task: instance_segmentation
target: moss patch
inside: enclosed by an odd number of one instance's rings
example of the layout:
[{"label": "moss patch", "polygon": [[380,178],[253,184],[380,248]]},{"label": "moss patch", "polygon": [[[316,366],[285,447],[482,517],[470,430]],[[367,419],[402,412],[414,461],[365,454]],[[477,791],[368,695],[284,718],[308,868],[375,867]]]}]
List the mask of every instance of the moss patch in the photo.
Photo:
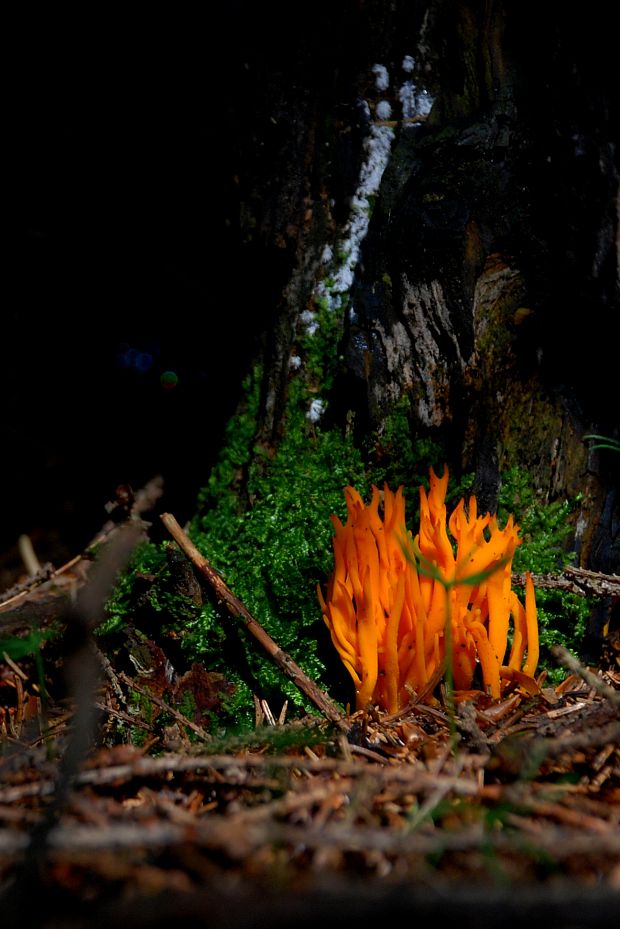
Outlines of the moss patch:
[{"label": "moss patch", "polygon": [[[511,511],[520,526],[523,543],[516,551],[512,569],[518,573],[528,570],[535,574],[559,574],[565,565],[574,563],[574,555],[569,544],[573,531],[571,515],[579,503],[579,498],[543,503],[533,488],[530,475],[523,469],[515,467],[503,473],[499,502],[498,515],[504,520]],[[537,589],[536,595],[541,651],[539,669],[546,669],[552,683],[563,679],[565,674],[550,657],[550,645],[561,645],[578,655],[582,648],[588,620],[592,609],[592,601],[588,598],[558,590]]]},{"label": "moss patch", "polygon": [[[315,681],[324,682],[330,643],[317,605],[316,586],[325,582],[331,568],[331,513],[345,514],[343,487],[350,482],[363,490],[367,483],[361,455],[350,439],[337,430],[312,429],[303,415],[294,411],[288,416],[287,429],[276,450],[270,453],[256,449],[249,464],[245,486],[247,507],[241,506],[238,494],[223,480],[233,475],[222,463],[203,492],[191,532],[195,542],[258,621]],[[284,698],[311,712],[297,689],[229,619],[222,619],[214,605],[208,603],[184,631],[184,646],[194,654],[201,654],[213,669],[221,670],[238,685],[238,712],[252,708],[251,690],[266,697],[276,713]],[[241,660],[236,669],[231,661],[233,650]]]}]

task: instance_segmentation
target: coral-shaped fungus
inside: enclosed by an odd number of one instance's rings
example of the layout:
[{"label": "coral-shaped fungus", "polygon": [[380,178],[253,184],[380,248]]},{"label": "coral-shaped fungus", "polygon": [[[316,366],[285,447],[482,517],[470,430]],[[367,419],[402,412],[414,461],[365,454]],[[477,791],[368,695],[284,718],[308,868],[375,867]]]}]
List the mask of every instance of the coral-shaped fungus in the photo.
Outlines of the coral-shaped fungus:
[{"label": "coral-shaped fungus", "polygon": [[[467,509],[462,499],[447,519],[445,499],[448,481],[448,468],[440,479],[430,468],[430,491],[420,488],[420,530],[414,539],[406,527],[402,486],[394,493],[384,484],[382,518],[379,511],[381,493],[373,485],[371,502],[367,507],[353,486],[344,489],[348,514],[345,525],[334,515],[334,567],[324,599],[319,588],[319,602],[333,642],[355,684],[357,709],[372,703],[391,713],[409,703],[413,693],[425,697],[445,669],[446,656],[451,650],[453,683],[456,690],[470,690],[478,667],[484,687],[493,698],[500,698],[506,680],[535,674],[539,650],[535,597],[531,576],[527,574],[524,607],[511,587],[511,563],[520,540],[512,515],[501,530],[494,515],[478,516],[476,498],[471,496]],[[446,636],[446,620],[449,615],[451,636]],[[510,630],[512,643],[507,656]]]}]

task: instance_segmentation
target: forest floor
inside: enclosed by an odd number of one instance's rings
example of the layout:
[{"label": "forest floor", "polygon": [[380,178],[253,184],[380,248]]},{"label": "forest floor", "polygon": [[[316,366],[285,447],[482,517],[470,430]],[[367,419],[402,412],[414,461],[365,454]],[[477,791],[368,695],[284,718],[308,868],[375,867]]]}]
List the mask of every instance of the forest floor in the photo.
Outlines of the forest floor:
[{"label": "forest floor", "polygon": [[[256,730],[221,741],[186,716],[165,685],[165,656],[159,653],[158,669],[122,664],[90,636],[108,584],[130,550],[115,542],[125,527],[110,523],[101,533],[115,554],[97,577],[90,549],[59,569],[48,568],[14,588],[0,605],[0,897],[2,924],[28,927],[133,926],[289,927],[330,926],[350,919],[358,928],[385,919],[454,919],[461,926],[595,927],[611,926],[620,912],[620,668],[617,655],[609,655],[604,667],[585,667],[574,656],[557,652],[566,673],[562,683],[549,687],[541,674],[536,688],[514,685],[496,702],[480,691],[459,695],[454,703],[441,686],[429,703],[413,703],[395,716],[365,711],[333,721],[317,715],[291,720],[274,718],[268,705],[256,700]],[[62,633],[46,640],[45,632],[60,627]]]}]

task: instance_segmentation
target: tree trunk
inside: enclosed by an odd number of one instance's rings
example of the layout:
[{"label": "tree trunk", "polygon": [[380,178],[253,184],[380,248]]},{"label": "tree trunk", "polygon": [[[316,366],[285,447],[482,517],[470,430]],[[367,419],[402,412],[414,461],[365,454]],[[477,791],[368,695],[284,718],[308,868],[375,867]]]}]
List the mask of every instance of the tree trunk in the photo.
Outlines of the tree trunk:
[{"label": "tree trunk", "polygon": [[[358,441],[380,438],[389,410],[406,402],[411,438],[439,440],[454,474],[475,471],[475,488],[485,508],[495,509],[502,472],[516,464],[526,468],[543,501],[583,495],[575,520],[574,543],[581,565],[614,573],[620,561],[617,455],[590,451],[584,434],[619,435],[613,326],[619,310],[617,126],[617,82],[613,81],[609,23],[606,16],[584,18],[565,8],[544,20],[523,4],[437,3],[354,5],[333,29],[343,45],[326,45],[323,58],[303,75],[304,84],[277,80],[278,99],[267,90],[264,118],[276,121],[282,136],[271,146],[269,174],[253,180],[263,196],[258,222],[264,258],[278,265],[283,287],[267,350],[260,437],[267,446],[276,443],[284,428],[291,379],[302,380],[321,428],[354,426]],[[381,113],[380,100],[390,104],[391,153],[380,184],[370,196],[372,214],[358,242],[352,234],[351,206]],[[338,361],[318,374],[306,371],[310,327],[318,320],[325,293],[338,320]],[[423,107],[419,121],[408,121],[400,97],[405,80],[412,80]],[[338,249],[359,246],[358,261],[335,257]],[[372,69],[382,64],[390,85],[381,90]],[[351,286],[331,285],[346,264]],[[358,46],[347,45],[348,29],[357,29]],[[406,54],[416,61],[412,72],[401,68]]]}]

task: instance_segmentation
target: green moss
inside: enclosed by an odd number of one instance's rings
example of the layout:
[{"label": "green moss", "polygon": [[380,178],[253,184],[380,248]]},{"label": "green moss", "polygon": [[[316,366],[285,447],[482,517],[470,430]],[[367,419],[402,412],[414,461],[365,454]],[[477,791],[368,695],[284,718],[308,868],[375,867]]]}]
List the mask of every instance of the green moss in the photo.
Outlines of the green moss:
[{"label": "green moss", "polygon": [[[580,500],[555,500],[546,504],[538,498],[526,470],[514,467],[503,474],[497,515],[503,520],[512,512],[521,529],[522,545],[517,549],[513,563],[513,571],[520,573],[528,570],[535,574],[559,574],[565,566],[574,562],[574,555],[569,544],[574,531],[570,518]],[[582,647],[589,617],[592,609],[592,601],[588,598],[564,591],[538,588],[536,594],[541,650],[540,668],[547,670],[551,683],[557,682],[565,677],[565,672],[557,667],[549,652],[551,645],[561,645],[578,655]]]},{"label": "green moss", "polygon": [[159,545],[146,542],[138,546],[126,570],[121,574],[114,591],[106,605],[106,619],[97,629],[97,635],[104,636],[121,631],[130,623],[135,622],[137,616],[145,612],[160,614],[158,621],[160,628],[164,630],[176,627],[181,628],[196,616],[198,609],[190,599],[173,592],[166,553],[166,542]]},{"label": "green moss", "polygon": [[193,719],[195,715],[196,705],[195,697],[190,690],[184,690],[180,701],[177,708],[186,718]]},{"label": "green moss", "polygon": [[140,576],[153,576],[164,569],[166,560],[163,549],[147,542],[137,546],[126,570],[121,574],[113,592],[106,605],[106,619],[97,629],[97,634],[103,636],[119,631],[125,628],[137,605],[136,588],[136,579]]},{"label": "green moss", "polygon": [[[228,426],[226,444],[199,497],[198,509],[189,531],[195,543],[272,638],[299,663],[306,673],[334,696],[350,684],[342,670],[321,617],[316,594],[317,585],[325,585],[333,566],[331,514],[347,517],[343,488],[352,483],[367,500],[371,483],[404,484],[408,502],[408,523],[416,525],[417,491],[421,483],[428,487],[428,468],[443,469],[442,449],[428,440],[412,441],[406,397],[395,406],[368,452],[372,460],[369,466],[347,433],[311,426],[298,405],[290,404],[284,434],[276,449],[268,452],[255,445],[259,397],[257,373],[246,381],[246,398],[242,409]],[[211,601],[199,608],[185,598],[166,592],[168,569],[164,548],[147,543],[136,551],[130,570],[124,574],[108,606],[108,619],[103,631],[118,630],[135,615],[140,597],[137,581],[142,577],[159,578],[148,589],[149,608],[161,614],[161,628],[173,629],[189,662],[198,659],[211,671],[220,673],[235,686],[233,694],[222,694],[222,711],[211,727],[214,733],[238,731],[254,723],[253,693],[266,698],[276,716],[285,700],[289,700],[289,717],[297,711],[314,712],[295,685],[278,669],[241,624]],[[571,559],[568,543],[572,530],[570,516],[577,502],[557,501],[543,505],[532,488],[526,471],[514,468],[503,475],[498,514],[502,525],[511,512],[521,527],[523,543],[516,551],[514,571],[557,572]],[[562,676],[549,657],[549,645],[561,644],[578,653],[590,607],[584,598],[558,591],[537,590],[541,640],[541,666],[547,668],[553,681]],[[450,504],[467,494],[467,477],[459,485],[451,483]]]},{"label": "green moss", "polygon": [[[311,724],[304,720],[303,726],[297,721],[280,726],[261,726],[248,731],[231,732],[220,738],[213,739],[203,750],[206,754],[232,754],[243,751],[260,749],[262,753],[278,755],[307,746],[322,744],[330,745],[330,729],[322,720],[317,720]],[[278,776],[275,770],[272,775]]]},{"label": "green moss", "polygon": [[[305,333],[300,337],[300,347],[304,360],[304,370],[303,379],[297,378],[293,384],[298,385],[302,384],[313,389],[320,389],[322,394],[327,394],[332,387],[339,365],[339,344],[343,329],[343,317],[348,301],[348,294],[335,294],[341,303],[339,308],[330,307],[329,296],[314,296],[314,310],[318,327],[312,335]],[[325,279],[323,283],[328,293],[332,290],[330,279]],[[291,394],[289,408],[295,409],[295,398]]]},{"label": "green moss", "polygon": [[[290,653],[312,679],[323,683],[326,667],[320,652],[321,639],[326,645],[328,637],[322,621],[316,593],[317,584],[324,584],[331,569],[332,512],[344,516],[343,487],[349,483],[362,488],[367,484],[361,454],[340,431],[311,428],[300,411],[290,411],[284,436],[272,456],[255,454],[249,465],[246,487],[248,507],[243,510],[228,485],[217,482],[226,471],[220,467],[201,496],[199,511],[192,524],[192,538],[248,609],[284,650]],[[186,628],[183,645],[193,653],[202,655],[212,670],[221,670],[231,676],[231,656],[236,655],[237,702],[253,712],[250,696],[251,685],[277,705],[286,699],[310,712],[297,689],[231,619],[222,619],[213,605],[208,604]]]},{"label": "green moss", "polygon": [[[366,451],[369,462],[369,482],[381,487],[385,480],[393,491],[403,484],[409,507],[414,507],[417,502],[418,489],[421,484],[428,486],[429,467],[433,466],[438,473],[442,472],[446,454],[438,443],[427,437],[413,437],[410,419],[410,399],[408,394],[403,394],[387,414],[380,430],[373,435],[368,443]],[[413,514],[413,510],[408,507],[408,512]]]}]

